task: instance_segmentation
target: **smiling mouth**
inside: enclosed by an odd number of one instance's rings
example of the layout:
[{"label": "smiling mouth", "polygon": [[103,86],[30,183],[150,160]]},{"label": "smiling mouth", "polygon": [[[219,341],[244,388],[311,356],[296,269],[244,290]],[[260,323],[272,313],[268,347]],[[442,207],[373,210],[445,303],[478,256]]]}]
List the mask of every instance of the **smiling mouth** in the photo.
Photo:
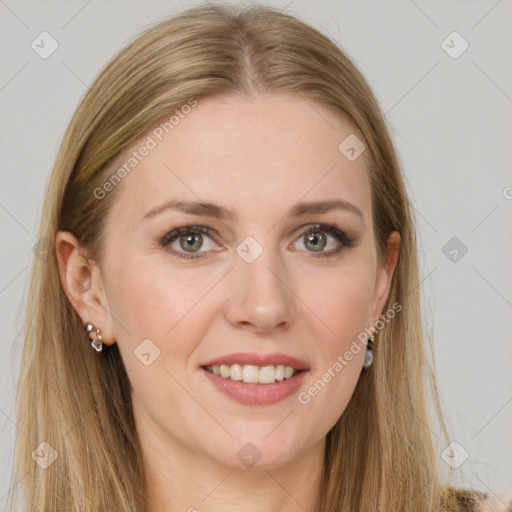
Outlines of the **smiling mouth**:
[{"label": "smiling mouth", "polygon": [[208,372],[228,380],[243,382],[249,384],[271,384],[290,379],[303,371],[287,365],[271,365],[263,366],[251,365],[234,364],[230,365],[210,365],[202,367]]}]

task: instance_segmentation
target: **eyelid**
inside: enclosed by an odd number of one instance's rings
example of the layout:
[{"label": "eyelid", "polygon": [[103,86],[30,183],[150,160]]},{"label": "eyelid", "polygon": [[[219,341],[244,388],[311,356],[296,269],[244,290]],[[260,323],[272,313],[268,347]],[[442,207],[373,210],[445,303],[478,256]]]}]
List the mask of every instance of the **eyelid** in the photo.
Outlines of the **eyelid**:
[{"label": "eyelid", "polygon": [[160,243],[168,243],[172,240],[176,239],[183,234],[193,233],[197,232],[203,234],[213,237],[216,231],[206,226],[198,225],[187,225],[185,226],[179,227],[171,230],[163,236]]}]

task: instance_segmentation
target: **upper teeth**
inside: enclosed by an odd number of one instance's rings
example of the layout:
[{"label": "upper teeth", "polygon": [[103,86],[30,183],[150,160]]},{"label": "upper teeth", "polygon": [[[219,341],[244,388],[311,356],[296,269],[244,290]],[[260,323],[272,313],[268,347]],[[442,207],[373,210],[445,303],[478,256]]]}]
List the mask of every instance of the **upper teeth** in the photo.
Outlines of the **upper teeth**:
[{"label": "upper teeth", "polygon": [[246,365],[235,364],[231,365],[219,365],[207,366],[206,369],[216,375],[226,378],[230,378],[236,381],[242,381],[246,383],[253,383],[270,384],[276,381],[281,381],[292,377],[296,371],[293,367],[282,365],[272,365],[260,367],[255,365]]}]

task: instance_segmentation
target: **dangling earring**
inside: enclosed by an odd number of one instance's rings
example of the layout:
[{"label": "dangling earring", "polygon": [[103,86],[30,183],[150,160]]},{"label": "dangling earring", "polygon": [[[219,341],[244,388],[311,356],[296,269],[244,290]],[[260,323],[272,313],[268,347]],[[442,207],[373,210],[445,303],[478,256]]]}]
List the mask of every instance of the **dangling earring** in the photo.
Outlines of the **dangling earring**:
[{"label": "dangling earring", "polygon": [[96,339],[95,339],[91,342],[91,346],[98,352],[102,351],[102,347],[103,341],[101,335],[100,336],[101,331],[99,328],[95,328],[92,324],[88,323],[86,326],[86,334],[89,336],[91,332],[95,330]]},{"label": "dangling earring", "polygon": [[372,344],[374,340],[374,334],[372,334],[370,338],[369,338],[367,342],[367,346],[364,359],[363,368],[367,369],[373,363],[373,359]]}]

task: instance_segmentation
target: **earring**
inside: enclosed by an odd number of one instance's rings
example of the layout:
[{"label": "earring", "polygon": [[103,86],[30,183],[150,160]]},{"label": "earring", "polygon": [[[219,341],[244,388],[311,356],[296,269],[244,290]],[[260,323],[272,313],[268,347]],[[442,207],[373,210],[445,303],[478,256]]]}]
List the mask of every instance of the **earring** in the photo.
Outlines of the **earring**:
[{"label": "earring", "polygon": [[86,334],[89,336],[91,332],[95,330],[96,339],[95,339],[91,342],[91,346],[98,352],[102,351],[102,347],[103,341],[101,335],[100,336],[101,331],[99,328],[95,328],[92,324],[88,323],[86,326]]},{"label": "earring", "polygon": [[373,359],[372,344],[374,340],[374,335],[373,333],[369,339],[368,338],[367,346],[364,359],[363,368],[367,369],[373,363]]}]

